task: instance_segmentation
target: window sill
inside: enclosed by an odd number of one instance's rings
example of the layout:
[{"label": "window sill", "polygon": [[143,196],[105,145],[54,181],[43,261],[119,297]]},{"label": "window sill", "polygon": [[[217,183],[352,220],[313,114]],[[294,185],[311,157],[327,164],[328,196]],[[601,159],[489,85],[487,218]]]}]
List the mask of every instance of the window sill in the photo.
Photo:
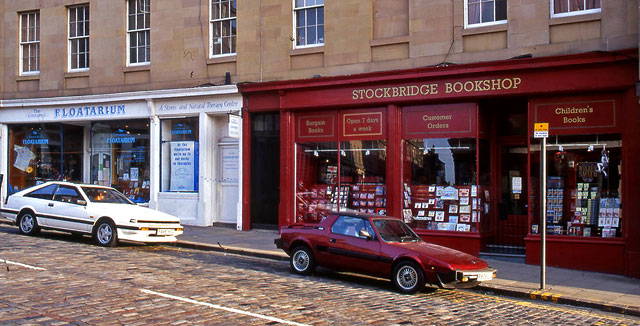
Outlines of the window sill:
[{"label": "window sill", "polygon": [[294,49],[290,50],[290,56],[305,55],[307,54],[324,53],[324,45],[321,46],[311,47]]},{"label": "window sill", "polygon": [[73,72],[68,72],[64,73],[64,78],[68,78],[83,77],[89,77],[89,71],[87,70],[83,71]]},{"label": "window sill", "polygon": [[400,36],[396,37],[393,37],[377,39],[371,40],[371,47],[390,45],[406,43],[409,43],[409,36]]},{"label": "window sill", "polygon": [[227,63],[236,62],[237,60],[237,56],[238,55],[234,54],[232,55],[220,56],[212,57],[207,59],[207,65],[223,63]]},{"label": "window sill", "polygon": [[462,30],[462,35],[464,36],[469,35],[473,35],[490,33],[507,31],[507,23],[502,23],[500,24],[490,25],[486,26],[472,27],[468,27]]},{"label": "window sill", "polygon": [[128,72],[148,71],[150,71],[151,67],[150,64],[147,64],[143,65],[129,66],[123,67],[123,72],[127,73]]},{"label": "window sill", "polygon": [[25,81],[38,80],[40,79],[40,75],[38,74],[33,74],[29,75],[21,75],[16,77],[16,80],[19,81]]},{"label": "window sill", "polygon": [[549,23],[550,26],[557,25],[568,24],[582,22],[594,21],[601,20],[601,13],[600,12],[596,13],[586,14],[562,17],[550,18]]}]

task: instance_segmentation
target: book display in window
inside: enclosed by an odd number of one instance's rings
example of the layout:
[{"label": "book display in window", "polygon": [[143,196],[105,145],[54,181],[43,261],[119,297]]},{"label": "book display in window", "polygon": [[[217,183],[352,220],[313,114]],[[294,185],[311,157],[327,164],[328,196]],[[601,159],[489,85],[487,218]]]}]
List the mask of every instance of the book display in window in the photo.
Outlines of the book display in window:
[{"label": "book display in window", "polygon": [[386,193],[384,184],[362,184],[358,185],[344,184],[338,185],[316,185],[307,189],[299,187],[297,194],[297,217],[299,221],[317,221],[327,216],[332,211],[336,211],[348,209],[370,214],[386,215]]},{"label": "book display in window", "polygon": [[476,232],[478,223],[488,212],[487,207],[489,192],[481,187],[477,186],[461,186],[409,185],[405,182],[403,191],[404,201],[404,219],[414,228],[421,229],[466,232]]},{"label": "book display in window", "polygon": [[574,173],[566,177],[554,176],[548,177],[546,198],[547,202],[546,218],[547,222],[547,234],[590,237],[594,236],[610,238],[621,236],[621,205],[620,198],[607,190],[606,183],[607,179],[602,171],[598,171],[598,164],[594,162],[580,162],[575,164]]}]

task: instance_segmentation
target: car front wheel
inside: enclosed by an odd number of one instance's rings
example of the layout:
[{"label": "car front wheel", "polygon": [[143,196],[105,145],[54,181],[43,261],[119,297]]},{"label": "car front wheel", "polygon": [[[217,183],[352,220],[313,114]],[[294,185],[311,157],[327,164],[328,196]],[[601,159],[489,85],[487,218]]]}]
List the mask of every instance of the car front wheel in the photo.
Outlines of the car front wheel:
[{"label": "car front wheel", "polygon": [[425,284],[424,277],[422,270],[418,265],[413,262],[408,261],[399,263],[394,269],[392,276],[392,281],[400,292],[409,294],[418,292],[418,291],[422,290]]},{"label": "car front wheel", "polygon": [[95,241],[99,246],[108,247],[112,247],[116,246],[117,242],[117,231],[115,225],[109,220],[103,220],[98,224],[94,230],[93,235]]},{"label": "car front wheel", "polygon": [[20,215],[18,222],[19,229],[22,234],[29,235],[34,235],[39,232],[39,228],[36,217],[33,213],[29,212],[25,212]]},{"label": "car front wheel", "polygon": [[290,261],[291,269],[294,273],[302,275],[307,275],[311,273],[316,269],[315,260],[311,251],[308,247],[304,246],[298,246],[291,252]]}]

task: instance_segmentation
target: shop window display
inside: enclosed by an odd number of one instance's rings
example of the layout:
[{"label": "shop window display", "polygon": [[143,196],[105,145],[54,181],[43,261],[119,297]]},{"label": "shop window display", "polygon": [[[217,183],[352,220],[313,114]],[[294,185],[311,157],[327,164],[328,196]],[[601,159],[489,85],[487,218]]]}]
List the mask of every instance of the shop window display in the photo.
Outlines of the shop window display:
[{"label": "shop window display", "polygon": [[341,206],[364,213],[386,215],[386,189],[385,185],[386,167],[386,142],[381,140],[356,140],[352,141],[341,142],[340,163],[340,176],[341,185],[345,187],[344,193],[345,203]]},{"label": "shop window display", "polygon": [[[622,162],[621,158],[622,142],[619,133],[609,135],[565,136],[553,136],[548,139],[547,152],[547,173],[546,212],[547,234],[572,236],[613,238],[622,236],[622,225],[623,218],[621,196],[622,186],[621,182]],[[532,183],[536,186],[535,193],[539,193],[540,145],[531,145]],[[539,207],[540,203],[536,196],[531,233],[538,234],[540,217]]]},{"label": "shop window display", "polygon": [[386,165],[386,142],[373,140],[371,141],[359,141],[300,143],[296,144],[296,172],[297,178],[296,201],[296,220],[301,221],[313,221],[321,219],[331,211],[346,210],[353,210],[373,214],[386,215],[386,189],[385,185]]},{"label": "shop window display", "polygon": [[296,172],[297,178],[296,201],[296,217],[298,221],[315,221],[327,216],[330,211],[337,211],[340,204],[345,202],[344,193],[346,189],[340,189],[338,183],[338,171],[337,142],[319,142],[317,143],[301,143],[297,144],[296,159]]},{"label": "shop window display", "polygon": [[477,173],[477,163],[476,140],[472,138],[434,138],[430,139],[405,139],[404,144],[404,167],[403,212],[404,220],[413,228],[420,229],[469,232],[477,232],[479,223],[482,217],[488,214],[489,206],[488,202],[489,196],[488,188],[478,186]]},{"label": "shop window display", "polygon": [[145,120],[133,121],[107,121],[94,123],[91,128],[91,183],[112,186],[120,191],[133,201],[141,203],[149,201],[150,176],[149,137],[149,123]]},{"label": "shop window display", "polygon": [[9,169],[8,188],[11,193],[51,180],[63,180],[77,182],[82,181],[82,161],[83,127],[60,124],[39,124],[37,125],[13,125],[9,127]]},{"label": "shop window display", "polygon": [[162,191],[169,192],[198,192],[198,187],[199,145],[198,139],[199,135],[198,122],[198,117],[191,118],[171,119],[162,120]]}]

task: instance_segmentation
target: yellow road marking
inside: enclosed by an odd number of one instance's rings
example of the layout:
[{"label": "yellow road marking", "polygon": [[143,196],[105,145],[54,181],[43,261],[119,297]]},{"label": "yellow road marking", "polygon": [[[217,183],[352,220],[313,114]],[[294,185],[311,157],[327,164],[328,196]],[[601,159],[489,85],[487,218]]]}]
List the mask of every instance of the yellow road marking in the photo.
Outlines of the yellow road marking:
[{"label": "yellow road marking", "polygon": [[[492,296],[487,296],[487,295],[478,293],[465,291],[464,293],[473,296],[486,298],[488,297],[498,302],[509,303],[524,307],[529,307],[551,311],[574,314],[583,316],[596,317],[606,320],[619,322],[628,321],[622,317],[612,316],[602,315],[599,310],[593,309],[589,311],[582,310],[587,308],[570,309],[562,306],[554,306],[539,304],[535,302],[521,301],[514,299]],[[543,291],[533,291],[529,293],[535,301],[535,296]]]}]

